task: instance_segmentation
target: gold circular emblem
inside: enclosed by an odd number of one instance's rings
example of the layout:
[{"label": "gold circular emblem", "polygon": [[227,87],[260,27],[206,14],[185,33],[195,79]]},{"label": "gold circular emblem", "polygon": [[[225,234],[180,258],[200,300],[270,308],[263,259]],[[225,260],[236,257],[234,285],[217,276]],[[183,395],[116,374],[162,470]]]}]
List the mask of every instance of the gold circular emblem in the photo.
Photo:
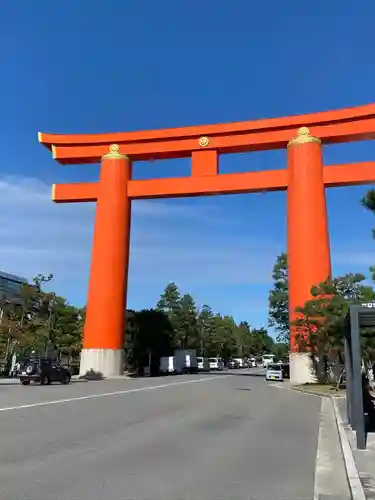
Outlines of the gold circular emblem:
[{"label": "gold circular emblem", "polygon": [[308,127],[300,127],[298,131],[298,135],[301,136],[305,136],[309,135],[310,132]]},{"label": "gold circular emblem", "polygon": [[118,144],[113,144],[111,145],[110,145],[109,149],[110,153],[119,153],[120,148]]},{"label": "gold circular emblem", "polygon": [[209,140],[208,137],[204,136],[203,136],[199,138],[199,144],[201,147],[205,147],[206,146],[209,144]]}]

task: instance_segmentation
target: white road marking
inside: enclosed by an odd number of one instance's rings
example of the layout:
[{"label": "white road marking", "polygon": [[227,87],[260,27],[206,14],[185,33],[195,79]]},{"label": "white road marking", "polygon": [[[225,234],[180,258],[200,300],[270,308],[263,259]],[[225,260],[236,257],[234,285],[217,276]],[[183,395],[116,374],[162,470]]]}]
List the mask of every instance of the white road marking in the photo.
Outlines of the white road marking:
[{"label": "white road marking", "polygon": [[314,489],[314,493],[313,500],[319,500],[320,494],[320,486],[319,481],[320,479],[319,474],[325,471],[325,463],[326,457],[323,451],[323,420],[322,416],[325,404],[326,404],[325,398],[322,398],[320,411],[319,418],[319,422],[318,439],[316,461],[315,466]]},{"label": "white road marking", "polygon": [[0,412],[11,411],[13,410],[24,409],[47,406],[51,405],[60,404],[77,401],[81,401],[117,395],[121,395],[138,392],[147,391],[177,386],[190,384],[220,379],[221,378],[227,377],[230,375],[218,375],[218,376],[185,381],[171,383],[162,385],[150,386],[125,390],[103,393],[95,394],[84,396],[79,397],[56,400],[35,403],[23,405],[8,407],[0,408]]}]

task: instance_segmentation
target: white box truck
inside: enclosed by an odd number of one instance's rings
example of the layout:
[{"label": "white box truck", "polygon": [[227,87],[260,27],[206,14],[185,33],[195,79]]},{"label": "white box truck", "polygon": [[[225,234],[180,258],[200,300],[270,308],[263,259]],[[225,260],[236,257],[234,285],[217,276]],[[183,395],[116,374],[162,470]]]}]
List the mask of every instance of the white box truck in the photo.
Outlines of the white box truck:
[{"label": "white box truck", "polygon": [[181,368],[183,373],[198,373],[198,364],[197,359],[196,350],[192,349],[178,349],[174,351],[174,357],[176,358],[177,366]]},{"label": "white box truck", "polygon": [[268,364],[273,363],[274,363],[274,358],[275,358],[274,354],[263,354],[262,357],[262,362],[263,368],[267,368]]},{"label": "white box truck", "polygon": [[175,356],[166,356],[160,358],[159,368],[159,372],[162,374],[175,374],[182,373],[182,367],[178,365],[177,360]]}]

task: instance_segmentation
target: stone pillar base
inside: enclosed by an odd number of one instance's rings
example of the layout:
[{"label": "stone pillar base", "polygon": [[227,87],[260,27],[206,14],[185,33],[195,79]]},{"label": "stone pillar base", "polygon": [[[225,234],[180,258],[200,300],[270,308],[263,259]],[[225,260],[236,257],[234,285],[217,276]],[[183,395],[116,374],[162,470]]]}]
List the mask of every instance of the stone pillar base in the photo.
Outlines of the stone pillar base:
[{"label": "stone pillar base", "polygon": [[312,361],[308,353],[290,353],[290,379],[293,384],[316,383],[317,379],[313,368]]},{"label": "stone pillar base", "polygon": [[92,369],[97,372],[101,372],[104,377],[111,377],[123,375],[124,369],[124,353],[123,349],[114,350],[112,349],[82,349],[80,363],[80,376],[85,375],[87,371]]}]

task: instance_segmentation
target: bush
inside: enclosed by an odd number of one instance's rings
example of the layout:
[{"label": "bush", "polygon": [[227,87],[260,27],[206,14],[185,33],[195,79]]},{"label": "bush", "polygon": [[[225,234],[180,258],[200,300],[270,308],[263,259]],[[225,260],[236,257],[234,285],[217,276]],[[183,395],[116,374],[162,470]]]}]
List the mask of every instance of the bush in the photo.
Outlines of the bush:
[{"label": "bush", "polygon": [[101,372],[90,369],[83,376],[79,377],[80,379],[91,380],[103,380],[104,378],[103,374]]}]

